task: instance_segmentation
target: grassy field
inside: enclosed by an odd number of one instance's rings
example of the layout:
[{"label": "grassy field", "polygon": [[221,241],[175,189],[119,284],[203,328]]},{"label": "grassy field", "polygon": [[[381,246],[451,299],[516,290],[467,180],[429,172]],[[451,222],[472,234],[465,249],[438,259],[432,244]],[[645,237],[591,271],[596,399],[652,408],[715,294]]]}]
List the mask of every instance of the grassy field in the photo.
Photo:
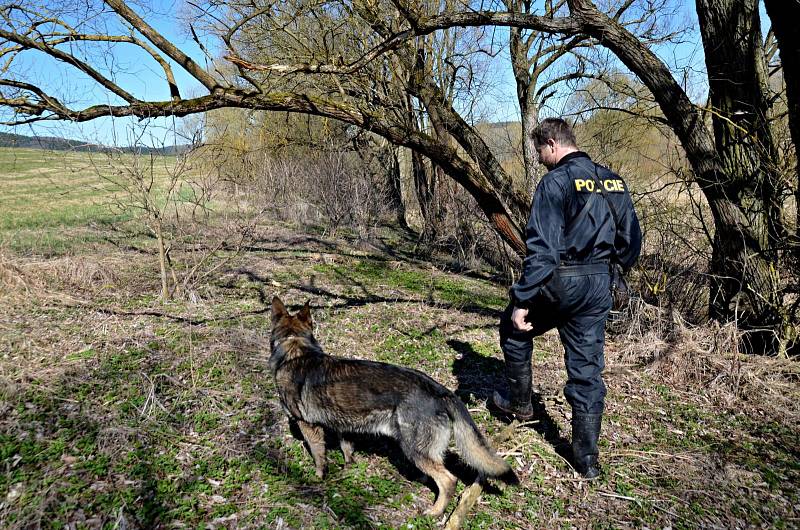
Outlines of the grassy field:
[{"label": "grassy field", "polygon": [[[255,243],[185,300],[160,304],[156,257],[145,241],[136,249],[112,244],[104,204],[113,191],[87,172],[51,169],[88,166],[84,155],[3,151],[0,222],[0,356],[0,528],[435,528],[440,521],[419,515],[433,501],[433,486],[388,440],[365,438],[356,444],[356,464],[345,469],[340,452],[332,450],[328,478],[317,481],[310,456],[288,427],[267,368],[269,328],[268,300],[276,293],[296,309],[309,300],[319,340],[328,353],[390,362],[420,369],[460,395],[480,428],[491,436],[507,424],[487,411],[486,400],[501,380],[502,358],[497,343],[496,321],[505,303],[505,287],[484,278],[450,273],[433,263],[402,260],[414,242],[387,228],[370,247],[348,237],[329,238],[271,222],[259,227]],[[466,528],[795,528],[800,526],[800,427],[798,410],[800,369],[795,361],[746,357],[732,354],[733,331],[675,326],[664,332],[650,308],[608,341],[606,382],[609,390],[601,447],[604,476],[593,483],[578,478],[567,461],[570,410],[560,394],[565,378],[559,337],[551,332],[536,343],[534,374],[541,393],[537,419],[518,428],[510,439],[497,447],[522,479],[519,488],[489,487],[470,514]],[[63,244],[42,245],[48,233]]]},{"label": "grassy field", "polygon": [[[133,155],[115,155],[113,159],[104,154],[61,151],[57,152],[35,149],[0,148],[0,180],[2,187],[0,194],[0,247],[9,247],[18,253],[34,251],[47,255],[52,255],[67,252],[71,247],[95,241],[104,234],[87,228],[131,219],[131,210],[120,207],[120,203],[130,203],[119,183],[123,181],[120,177],[121,166],[131,167]],[[175,157],[156,157],[153,166],[156,196],[164,184],[170,168],[175,166]]]}]

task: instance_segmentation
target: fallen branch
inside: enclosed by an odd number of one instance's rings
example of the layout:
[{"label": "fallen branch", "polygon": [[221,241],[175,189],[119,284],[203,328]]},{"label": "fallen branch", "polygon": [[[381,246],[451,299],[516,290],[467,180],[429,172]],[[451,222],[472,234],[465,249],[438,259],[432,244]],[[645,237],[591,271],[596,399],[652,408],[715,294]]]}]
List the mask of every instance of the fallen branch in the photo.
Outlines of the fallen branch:
[{"label": "fallen branch", "polygon": [[445,530],[456,530],[461,527],[468,513],[475,504],[483,490],[482,480],[478,477],[475,482],[463,491],[461,495],[457,506],[450,516],[445,526]]},{"label": "fallen branch", "polygon": [[624,500],[639,503],[639,499],[633,497],[615,494],[603,492],[598,492],[598,495],[611,498]]}]

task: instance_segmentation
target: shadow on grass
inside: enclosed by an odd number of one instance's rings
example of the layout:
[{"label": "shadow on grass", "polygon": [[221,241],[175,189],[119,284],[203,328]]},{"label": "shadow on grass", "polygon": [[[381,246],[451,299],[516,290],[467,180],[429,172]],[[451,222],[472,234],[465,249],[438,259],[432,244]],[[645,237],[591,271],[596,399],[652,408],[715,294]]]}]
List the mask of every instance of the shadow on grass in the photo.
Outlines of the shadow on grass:
[{"label": "shadow on grass", "polygon": [[[102,407],[92,407],[82,393],[100,383],[94,376],[75,370],[68,370],[57,380],[42,386],[37,385],[17,394],[0,397],[15,409],[0,425],[0,457],[13,458],[14,465],[7,467],[5,486],[15,484],[23,493],[19,501],[6,506],[0,519],[5,521],[2,528],[38,528],[59,521],[66,527],[72,527],[89,513],[105,525],[117,524],[134,528],[154,528],[161,522],[172,506],[165,500],[163,483],[165,471],[159,468],[159,441],[145,432],[140,432],[121,422],[111,424],[97,417],[102,413]],[[120,480],[119,469],[125,467],[124,480]]]},{"label": "shadow on grass", "polygon": [[[366,456],[385,458],[406,481],[422,485],[430,490],[430,496],[422,500],[419,506],[420,510],[430,507],[438,494],[438,489],[433,479],[417,468],[404,454],[396,440],[389,437],[376,435],[348,433],[347,438],[354,446],[354,462],[340,469],[333,463],[341,460],[337,454],[340,450],[338,436],[334,433],[326,431],[327,469],[325,478],[317,484],[317,494],[324,493],[327,498],[342,497],[340,510],[335,506],[330,506],[338,517],[349,525],[363,527],[369,521],[363,513],[364,507],[379,504],[384,500],[374,493],[353,484],[353,480],[347,478],[349,468],[359,465]],[[478,478],[477,472],[466,465],[456,453],[448,452],[445,456],[445,465],[463,484],[470,484]],[[313,468],[309,449],[299,429],[294,422],[290,422],[290,431],[296,440],[302,444],[307,457],[306,463],[310,472]],[[380,476],[377,470],[367,470],[364,479],[369,482],[393,481],[392,477]],[[500,494],[502,490],[487,485],[484,491],[488,494]],[[296,477],[305,485],[309,484],[301,478]]]},{"label": "shadow on grass", "polygon": [[574,462],[571,444],[570,440],[564,437],[560,431],[559,427],[547,411],[543,400],[540,393],[534,393],[532,396],[532,403],[534,411],[534,423],[530,426],[545,439],[553,448],[557,453],[574,467]]},{"label": "shadow on grass", "polygon": [[325,478],[321,480],[313,476],[314,465],[307,447],[300,432],[295,423],[289,422],[290,433],[304,446],[305,458],[299,459],[287,452],[286,448],[267,443],[258,444],[249,456],[260,463],[270,466],[274,465],[277,472],[282,475],[286,487],[302,502],[315,506],[322,512],[329,510],[329,515],[333,515],[336,524],[342,524],[348,527],[367,528],[376,527],[375,522],[368,518],[365,512],[366,507],[380,503],[382,499],[361,485],[358,480],[336,472],[330,464]]},{"label": "shadow on grass", "polygon": [[[374,294],[363,278],[358,278],[358,273],[347,274],[340,268],[333,271],[343,285],[353,287],[360,293],[355,295],[343,293],[337,293],[317,284],[316,278],[312,276],[308,282],[298,283],[289,286],[304,293],[337,301],[336,303],[326,307],[326,309],[336,309],[360,307],[372,304],[383,304],[424,303],[432,307],[494,318],[499,318],[500,311],[491,307],[489,303],[466,293],[460,293],[458,302],[437,301],[430,289],[421,290],[422,286],[400,286],[405,289],[425,295],[423,299],[417,298],[392,296],[388,297]],[[262,303],[267,304],[272,297],[266,293],[271,291],[272,278],[245,268],[238,268],[234,272],[245,277],[251,282],[257,284],[258,296]],[[380,274],[385,270],[390,270],[381,264],[377,271],[370,271],[371,274],[376,274],[376,278],[366,278],[382,282]],[[374,263],[383,263],[379,260],[370,260]]]},{"label": "shadow on grass", "polygon": [[[510,423],[513,418],[492,406],[491,396],[495,390],[505,388],[504,363],[498,359],[481,355],[468,343],[456,340],[449,340],[448,345],[460,355],[453,364],[453,372],[460,383],[454,392],[468,405],[473,402],[473,398],[486,402],[487,408],[492,415],[506,423]],[[539,393],[532,393],[532,403],[534,410],[534,417],[528,424],[548,442],[560,456],[572,463],[572,452],[569,440],[562,435],[557,424],[549,414]]]},{"label": "shadow on grass", "polygon": [[494,390],[501,387],[504,383],[503,369],[504,365],[501,360],[479,354],[469,343],[453,339],[446,342],[457,353],[452,370],[458,381],[458,386],[455,390],[455,394],[467,405],[473,404],[473,398],[479,401],[488,401]]},{"label": "shadow on grass", "polygon": [[320,226],[318,230],[319,236],[311,234],[300,234],[284,235],[271,233],[268,238],[262,238],[242,249],[249,252],[262,253],[280,253],[289,250],[296,254],[322,252],[327,252],[349,257],[364,258],[363,252],[357,253],[352,250],[353,245],[367,248],[379,252],[378,256],[372,255],[369,259],[376,259],[387,260],[392,259],[420,263],[425,261],[420,259],[418,249],[419,235],[408,227],[403,227],[391,224],[383,224],[384,234],[374,234],[365,238],[361,236],[339,232],[336,237],[339,241],[332,240],[323,235],[324,231]]}]

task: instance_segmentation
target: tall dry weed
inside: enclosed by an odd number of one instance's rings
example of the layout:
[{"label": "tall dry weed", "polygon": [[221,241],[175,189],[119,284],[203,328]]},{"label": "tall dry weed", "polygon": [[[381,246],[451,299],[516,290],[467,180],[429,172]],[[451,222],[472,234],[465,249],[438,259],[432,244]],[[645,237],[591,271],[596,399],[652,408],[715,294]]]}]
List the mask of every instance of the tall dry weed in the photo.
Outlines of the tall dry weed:
[{"label": "tall dry weed", "polygon": [[32,277],[11,258],[0,250],[0,286],[2,286],[2,292],[6,294],[17,293],[27,293],[36,288],[40,287],[39,282],[34,282],[35,278]]},{"label": "tall dry weed", "polygon": [[799,396],[800,364],[791,359],[747,354],[741,350],[744,332],[734,322],[723,324],[714,322],[698,325],[687,323],[677,311],[648,306],[640,300],[633,304],[626,327],[614,336],[620,347],[609,355],[610,363],[641,366],[654,380],[669,387],[704,396],[719,405],[742,410],[770,411],[774,416],[797,422],[800,418],[796,403]]},{"label": "tall dry weed", "polygon": [[0,285],[6,295],[48,296],[59,292],[71,295],[90,294],[117,284],[122,258],[114,257],[78,256],[67,256],[55,259],[41,260],[13,258],[0,251]]}]

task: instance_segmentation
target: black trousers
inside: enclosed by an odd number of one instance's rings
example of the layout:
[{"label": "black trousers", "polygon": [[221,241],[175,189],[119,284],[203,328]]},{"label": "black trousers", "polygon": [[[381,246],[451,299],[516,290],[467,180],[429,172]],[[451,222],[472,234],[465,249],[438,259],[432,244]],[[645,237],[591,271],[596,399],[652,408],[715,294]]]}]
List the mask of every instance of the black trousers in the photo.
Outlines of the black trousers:
[{"label": "black trousers", "polygon": [[611,305],[608,272],[585,275],[560,276],[556,287],[550,289],[549,296],[539,296],[533,301],[527,319],[535,328],[528,332],[521,332],[515,329],[511,320],[512,305],[508,306],[501,317],[500,326],[500,344],[506,361],[530,363],[533,350],[533,338],[557,327],[565,353],[564,358],[568,378],[563,393],[575,412],[593,414],[602,413],[606,388],[601,375],[604,368],[604,354],[605,324]]}]

